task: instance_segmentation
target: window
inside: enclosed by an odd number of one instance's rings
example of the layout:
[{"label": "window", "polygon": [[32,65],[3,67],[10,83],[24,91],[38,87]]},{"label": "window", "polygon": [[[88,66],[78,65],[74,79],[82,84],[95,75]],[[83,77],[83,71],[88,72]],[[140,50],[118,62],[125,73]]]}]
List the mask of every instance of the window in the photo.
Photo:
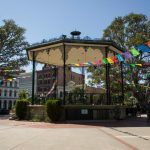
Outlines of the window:
[{"label": "window", "polygon": [[15,83],[14,87],[17,87],[17,81],[15,81]]},{"label": "window", "polygon": [[43,90],[39,87],[38,86],[38,91],[42,91]]},{"label": "window", "polygon": [[7,96],[7,90],[4,90],[4,96]]},{"label": "window", "polygon": [[4,109],[7,109],[7,101],[5,99],[3,106]]},{"label": "window", "polygon": [[5,81],[5,87],[7,87],[7,81]]},{"label": "window", "polygon": [[42,80],[40,80],[39,83],[42,84]]},{"label": "window", "polygon": [[63,97],[63,92],[61,90],[60,94],[60,98]]},{"label": "window", "polygon": [[13,96],[12,95],[12,90],[10,90],[9,93],[9,97]]},{"label": "window", "polygon": [[12,107],[12,101],[9,101],[8,106],[9,111]]},{"label": "window", "polygon": [[14,92],[14,97],[18,96],[17,95],[17,92],[15,90]]},{"label": "window", "polygon": [[0,85],[3,85],[5,83],[2,81],[0,81]]},{"label": "window", "polygon": [[10,87],[12,87],[12,81],[10,81]]},{"label": "window", "polygon": [[0,88],[0,97],[2,94],[2,90]]},{"label": "window", "polygon": [[44,80],[44,84],[47,84],[47,80]]}]

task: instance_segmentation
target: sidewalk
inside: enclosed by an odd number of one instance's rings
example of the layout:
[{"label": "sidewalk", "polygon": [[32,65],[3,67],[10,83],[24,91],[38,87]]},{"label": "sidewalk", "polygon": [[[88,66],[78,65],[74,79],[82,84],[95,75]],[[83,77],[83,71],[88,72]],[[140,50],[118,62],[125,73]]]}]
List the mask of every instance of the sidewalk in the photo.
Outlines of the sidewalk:
[{"label": "sidewalk", "polygon": [[116,121],[110,121],[88,122],[72,122],[58,124],[41,122],[17,121],[7,119],[8,116],[3,116],[5,117],[0,116],[0,150],[51,150],[49,149],[56,150],[113,150],[149,150],[150,144],[150,132],[149,128],[150,124],[145,122],[146,118],[142,116],[141,118],[124,120]]}]

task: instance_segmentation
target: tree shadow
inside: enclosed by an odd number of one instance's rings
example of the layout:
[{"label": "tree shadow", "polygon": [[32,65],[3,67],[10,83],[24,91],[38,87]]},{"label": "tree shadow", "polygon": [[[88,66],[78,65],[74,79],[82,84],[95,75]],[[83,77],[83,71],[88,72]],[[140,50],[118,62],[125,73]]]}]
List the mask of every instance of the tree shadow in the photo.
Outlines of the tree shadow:
[{"label": "tree shadow", "polygon": [[147,118],[145,117],[137,117],[133,118],[127,118],[123,120],[71,120],[69,121],[68,119],[67,124],[83,125],[87,126],[104,127],[150,127],[150,122],[147,122]]}]

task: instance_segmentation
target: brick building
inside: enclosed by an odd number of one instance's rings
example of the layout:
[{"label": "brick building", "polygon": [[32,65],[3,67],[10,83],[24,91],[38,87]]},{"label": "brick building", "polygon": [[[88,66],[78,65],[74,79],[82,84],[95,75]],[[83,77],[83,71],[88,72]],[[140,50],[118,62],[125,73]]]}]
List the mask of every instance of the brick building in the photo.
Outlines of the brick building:
[{"label": "brick building", "polygon": [[[37,95],[39,96],[56,97],[61,98],[63,95],[63,78],[64,80],[63,73],[63,68],[61,67],[57,67],[46,65],[43,66],[42,70],[37,71]],[[73,72],[72,72],[70,67],[66,67],[66,92],[70,92],[76,86],[74,85],[82,86],[84,81],[84,75]]]}]

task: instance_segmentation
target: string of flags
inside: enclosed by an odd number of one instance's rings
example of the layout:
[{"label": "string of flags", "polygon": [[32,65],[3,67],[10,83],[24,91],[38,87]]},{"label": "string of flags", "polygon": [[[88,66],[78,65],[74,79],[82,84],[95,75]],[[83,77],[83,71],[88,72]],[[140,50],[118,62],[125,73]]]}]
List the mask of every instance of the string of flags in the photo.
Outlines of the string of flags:
[{"label": "string of flags", "polygon": [[24,72],[24,70],[14,69],[15,70],[7,69],[2,69],[1,67],[0,72],[0,85],[2,85],[7,82],[10,81],[8,82],[12,82],[12,81],[17,79],[18,78],[20,77],[15,78],[17,77],[16,76],[20,75],[18,74]]},{"label": "string of flags", "polygon": [[23,72],[23,70],[16,70],[4,69],[0,69],[0,73],[10,73],[17,74],[21,72]]},{"label": "string of flags", "polygon": [[[132,48],[128,51],[126,51],[120,54],[118,54],[114,56],[106,58],[103,58],[101,61],[100,59],[96,61],[92,62],[88,62],[76,64],[74,64],[72,65],[76,67],[89,66],[100,66],[104,64],[111,64],[111,65],[119,62],[123,62],[129,60],[130,60],[134,57],[138,57],[136,56],[140,55],[140,52],[143,53],[145,52],[148,53],[150,52],[150,41],[147,42],[147,43],[139,45],[135,48]],[[150,63],[144,63],[140,64],[142,63],[134,64],[124,63],[125,65],[133,67],[137,67],[135,66],[141,67],[145,66],[146,67],[150,66]]]}]

